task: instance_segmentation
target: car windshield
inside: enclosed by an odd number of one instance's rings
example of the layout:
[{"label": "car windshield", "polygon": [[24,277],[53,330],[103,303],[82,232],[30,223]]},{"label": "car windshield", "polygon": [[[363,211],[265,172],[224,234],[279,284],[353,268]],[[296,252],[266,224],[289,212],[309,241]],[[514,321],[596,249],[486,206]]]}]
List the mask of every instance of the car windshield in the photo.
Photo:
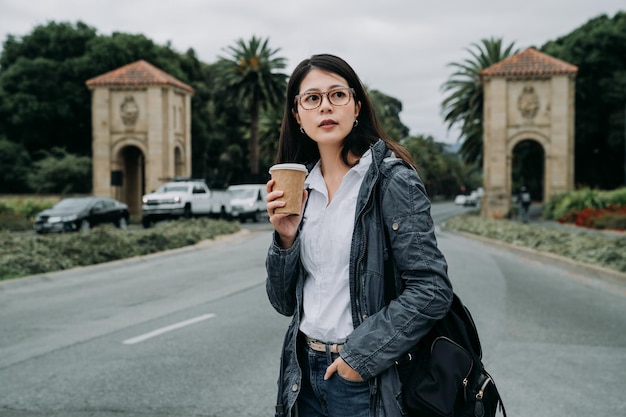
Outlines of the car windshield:
[{"label": "car windshield", "polygon": [[78,198],[70,198],[68,199],[64,199],[54,205],[54,209],[73,210],[79,210],[84,208],[88,206],[88,205],[92,200],[88,199]]},{"label": "car windshield", "polygon": [[256,190],[254,189],[231,189],[230,192],[232,198],[239,198],[241,199],[246,198],[250,198],[255,196]]},{"label": "car windshield", "polygon": [[159,188],[158,192],[165,193],[186,192],[187,192],[188,188],[188,186],[184,185],[166,185]]}]

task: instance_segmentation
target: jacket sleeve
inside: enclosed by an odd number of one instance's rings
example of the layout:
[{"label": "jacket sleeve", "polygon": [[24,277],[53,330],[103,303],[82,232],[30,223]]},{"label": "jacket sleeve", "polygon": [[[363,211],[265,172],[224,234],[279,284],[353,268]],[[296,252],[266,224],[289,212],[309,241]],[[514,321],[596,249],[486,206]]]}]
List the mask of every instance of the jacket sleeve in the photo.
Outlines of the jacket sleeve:
[{"label": "jacket sleeve", "polygon": [[[389,367],[406,352],[413,348],[418,341],[431,329],[435,322],[446,314],[452,301],[452,287],[447,274],[447,263],[437,244],[434,229],[434,225],[430,212],[430,203],[423,184],[416,172],[408,167],[404,167],[395,171],[381,190],[382,195],[381,204],[383,226],[388,233],[395,274],[400,277],[404,290],[386,306],[363,321],[348,338],[341,355],[348,364],[366,379],[376,376]],[[380,237],[368,236],[369,245],[372,239],[383,239],[382,232]]]},{"label": "jacket sleeve", "polygon": [[288,249],[283,249],[277,244],[276,237],[276,233],[274,233],[273,241],[268,251],[266,262],[267,279],[266,280],[266,290],[270,303],[278,313],[289,317],[295,313],[296,305],[296,286],[299,272],[300,258],[300,239],[296,238],[293,245]]}]

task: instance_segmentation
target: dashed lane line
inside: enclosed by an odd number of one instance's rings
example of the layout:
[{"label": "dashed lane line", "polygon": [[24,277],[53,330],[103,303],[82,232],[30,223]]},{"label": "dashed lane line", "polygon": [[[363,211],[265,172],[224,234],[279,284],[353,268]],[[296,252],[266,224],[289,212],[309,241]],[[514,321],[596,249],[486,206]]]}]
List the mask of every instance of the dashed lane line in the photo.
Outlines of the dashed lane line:
[{"label": "dashed lane line", "polygon": [[136,337],[131,338],[124,341],[123,340],[123,344],[129,345],[136,344],[160,335],[165,333],[185,327],[208,319],[214,318],[217,315],[213,314],[206,314],[187,320],[183,321],[167,326],[163,327]]}]

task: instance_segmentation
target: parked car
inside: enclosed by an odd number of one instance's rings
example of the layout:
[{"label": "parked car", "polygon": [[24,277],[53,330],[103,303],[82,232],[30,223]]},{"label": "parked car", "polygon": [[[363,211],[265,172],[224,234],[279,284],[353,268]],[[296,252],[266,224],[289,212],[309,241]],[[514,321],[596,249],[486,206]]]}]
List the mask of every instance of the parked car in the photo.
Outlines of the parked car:
[{"label": "parked car", "polygon": [[258,222],[267,217],[266,198],[267,193],[265,184],[243,184],[239,185],[233,185],[228,187],[228,191],[230,195],[231,214],[232,218],[238,219],[243,222],[250,218],[253,222]]},{"label": "parked car", "polygon": [[43,211],[37,214],[34,224],[34,228],[37,233],[65,232],[80,231],[88,231],[94,226],[102,224],[112,224],[121,229],[127,229],[129,221],[129,210],[126,204],[112,198],[106,197],[80,197],[76,198],[66,198],[61,200],[51,208]]},{"label": "parked car", "polygon": [[454,202],[456,205],[469,206],[478,206],[480,202],[482,195],[480,191],[473,191],[468,195],[461,194],[456,196]]},{"label": "parked car", "polygon": [[468,197],[467,195],[464,204],[466,206],[476,206],[479,204],[480,200],[480,196],[478,192],[476,191],[472,191]]},{"label": "parked car", "polygon": [[456,205],[460,205],[464,206],[466,202],[467,198],[467,196],[462,194],[460,194],[456,196],[454,202]]},{"label": "parked car", "polygon": [[229,194],[224,190],[209,189],[204,180],[188,180],[183,179],[167,183],[161,186],[154,192],[142,196],[142,224],[144,228],[149,228],[156,221],[167,219],[188,218],[202,216],[210,216],[228,218],[231,211]]}]

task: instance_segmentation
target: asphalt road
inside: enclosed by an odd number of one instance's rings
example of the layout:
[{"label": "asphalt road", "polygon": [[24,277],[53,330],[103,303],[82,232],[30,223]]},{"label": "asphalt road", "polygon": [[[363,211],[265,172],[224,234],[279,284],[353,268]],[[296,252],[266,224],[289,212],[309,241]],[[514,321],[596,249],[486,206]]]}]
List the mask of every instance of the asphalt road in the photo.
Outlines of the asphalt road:
[{"label": "asphalt road", "polygon": [[[0,283],[0,416],[42,417],[272,416],[273,412],[280,347],[289,319],[276,314],[266,299],[264,285],[264,257],[272,235],[268,224],[245,224],[246,231],[206,245],[134,259]],[[626,415],[626,401],[623,395],[626,377],[626,284],[581,269],[559,265],[539,257],[522,254],[501,245],[491,245],[439,229],[439,245],[449,261],[449,272],[456,291],[472,312],[483,342],[484,360],[503,395],[508,414],[515,417]],[[433,216],[437,222],[464,209],[450,204],[434,204]]]}]

